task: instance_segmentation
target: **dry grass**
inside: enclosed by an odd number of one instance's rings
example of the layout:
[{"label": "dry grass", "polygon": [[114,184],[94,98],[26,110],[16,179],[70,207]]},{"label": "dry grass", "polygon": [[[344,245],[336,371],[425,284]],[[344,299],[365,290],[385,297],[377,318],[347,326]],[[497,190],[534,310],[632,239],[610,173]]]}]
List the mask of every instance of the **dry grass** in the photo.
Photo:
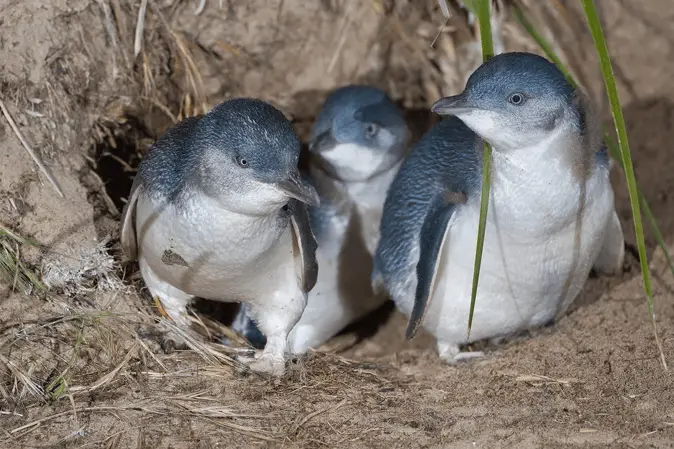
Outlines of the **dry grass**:
[{"label": "dry grass", "polygon": [[[82,422],[91,422],[95,415],[115,417],[123,427],[140,415],[162,422],[175,418],[198,422],[223,434],[237,434],[256,440],[279,442],[297,437],[303,427],[319,414],[328,413],[362,400],[358,397],[335,399],[357,384],[360,395],[367,396],[372,391],[395,384],[395,380],[388,380],[376,365],[361,363],[332,354],[316,353],[291,367],[291,374],[282,380],[267,379],[256,375],[247,379],[251,373],[231,368],[239,367],[233,359],[222,352],[222,346],[208,343],[189,331],[171,328],[187,341],[191,350],[168,354],[156,351],[156,342],[149,340],[142,330],[152,327],[157,318],[142,312],[122,314],[80,308],[67,315],[50,317],[40,321],[9,324],[2,329],[0,362],[4,368],[3,382],[0,386],[3,396],[1,409],[18,424],[6,427],[3,444],[17,444],[37,429],[58,422],[59,434],[65,440],[81,437]],[[253,399],[261,390],[274,391],[274,395],[293,394],[300,398],[308,394],[312,399],[330,401],[330,405],[305,414],[296,420],[279,425],[284,420],[282,408],[261,416],[233,408],[228,404],[227,395],[216,394],[212,388],[198,389],[205,382],[209,385],[238,385]],[[91,398],[113,397],[130,389],[137,391],[138,400],[105,401],[106,405],[90,406]],[[45,413],[62,402],[55,413]],[[41,417],[33,420],[24,419],[35,414]]]}]

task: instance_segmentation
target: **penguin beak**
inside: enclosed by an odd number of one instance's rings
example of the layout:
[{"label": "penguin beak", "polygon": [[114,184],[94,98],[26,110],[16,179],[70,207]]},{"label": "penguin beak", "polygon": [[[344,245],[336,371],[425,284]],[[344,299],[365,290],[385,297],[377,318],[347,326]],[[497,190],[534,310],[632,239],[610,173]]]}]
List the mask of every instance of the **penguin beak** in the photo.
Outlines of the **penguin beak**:
[{"label": "penguin beak", "polygon": [[333,148],[338,144],[337,140],[335,139],[330,130],[328,130],[320,134],[314,138],[309,142],[309,151],[312,152],[319,153],[324,152]]},{"label": "penguin beak", "polygon": [[431,111],[440,115],[455,115],[476,110],[478,108],[470,104],[470,103],[465,92],[454,96],[443,97],[435,102],[431,107]]},{"label": "penguin beak", "polygon": [[320,203],[319,195],[314,187],[306,181],[302,179],[298,170],[291,175],[291,176],[284,180],[276,183],[276,187],[287,196],[298,200],[310,206],[318,206]]}]

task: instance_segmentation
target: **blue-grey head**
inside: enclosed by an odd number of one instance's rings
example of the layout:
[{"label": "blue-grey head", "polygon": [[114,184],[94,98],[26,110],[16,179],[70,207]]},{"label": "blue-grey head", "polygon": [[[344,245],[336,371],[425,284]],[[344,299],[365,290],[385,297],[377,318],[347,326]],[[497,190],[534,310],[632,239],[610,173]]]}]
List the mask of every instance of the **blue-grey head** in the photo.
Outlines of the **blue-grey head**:
[{"label": "blue-grey head", "polygon": [[405,153],[410,134],[401,110],[395,105],[384,91],[373,87],[357,85],[351,85],[337,89],[327,98],[312,130],[309,148],[312,153],[327,162],[338,177],[345,181],[364,181],[391,168],[401,160]]},{"label": "blue-grey head", "polygon": [[582,116],[582,111],[578,111],[574,88],[568,83],[563,74],[555,65],[544,58],[534,54],[513,52],[497,55],[483,64],[469,77],[465,90],[458,95],[442,98],[431,107],[433,111],[442,115],[455,115],[481,137],[493,145],[495,150],[506,151],[529,148],[542,142],[556,134],[559,129],[564,126],[580,131]]},{"label": "blue-grey head", "polygon": [[201,161],[198,176],[202,189],[230,210],[253,215],[262,215],[270,213],[286,204],[291,197],[311,205],[318,205],[319,198],[315,188],[300,176],[298,165],[300,143],[291,124],[281,112],[269,104],[255,99],[240,98],[226,101],[218,105],[198,121],[194,140],[189,144],[201,149]]}]

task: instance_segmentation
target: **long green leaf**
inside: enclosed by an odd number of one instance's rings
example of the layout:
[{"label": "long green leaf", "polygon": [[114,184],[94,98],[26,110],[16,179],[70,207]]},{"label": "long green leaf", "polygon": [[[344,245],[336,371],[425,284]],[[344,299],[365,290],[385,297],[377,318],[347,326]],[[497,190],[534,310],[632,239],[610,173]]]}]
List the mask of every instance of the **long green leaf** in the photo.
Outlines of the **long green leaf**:
[{"label": "long green leaf", "polygon": [[[523,12],[517,5],[512,5],[511,10],[514,17],[537,43],[548,59],[552,61],[563,73],[570,84],[575,87],[579,85],[563,64],[549,43],[536,29]],[[671,272],[674,274],[674,264],[656,220],[646,199],[639,190],[639,195],[642,209],[657,244],[663,251]],[[624,172],[624,164],[619,150],[608,131],[604,130],[604,140],[612,158],[618,162]]]},{"label": "long green leaf", "polygon": [[599,18],[593,0],[581,0],[589,27],[591,32],[600,61],[600,65],[604,80],[618,139],[618,143],[626,177],[633,217],[635,231],[645,291],[647,298],[649,310],[654,328],[655,336],[663,366],[667,369],[666,361],[659,340],[657,332],[649,270],[640,207],[640,200],[637,188],[625,124],[611,61]]},{"label": "long green leaf", "polygon": [[491,17],[490,8],[491,0],[475,0],[479,25],[481,43],[483,58],[485,62],[494,56],[493,43],[493,38],[491,28]]},{"label": "long green leaf", "polygon": [[[471,331],[475,305],[484,244],[484,239],[488,209],[491,179],[491,149],[488,143],[485,142],[483,156],[483,169],[481,199],[477,243],[474,267],[467,335],[468,337]],[[490,16],[490,4],[491,0],[475,0],[472,5],[476,10],[479,23],[480,35],[482,48],[483,62],[494,56]]]}]

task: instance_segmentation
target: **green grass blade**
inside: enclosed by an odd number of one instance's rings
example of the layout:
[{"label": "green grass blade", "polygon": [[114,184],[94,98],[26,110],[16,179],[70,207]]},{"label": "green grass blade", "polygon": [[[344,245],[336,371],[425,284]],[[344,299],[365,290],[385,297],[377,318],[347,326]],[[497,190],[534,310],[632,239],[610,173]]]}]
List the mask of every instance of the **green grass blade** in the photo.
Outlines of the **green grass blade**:
[{"label": "green grass blade", "polygon": [[[517,5],[512,5],[511,10],[514,17],[537,43],[548,59],[552,61],[563,73],[568,81],[574,88],[579,85],[563,64],[548,41],[539,33],[523,12]],[[645,197],[639,192],[639,196],[643,213],[645,216],[657,244],[663,251],[671,272],[674,274],[674,264],[656,220]],[[608,131],[604,131],[604,141],[612,158],[619,163],[624,172],[624,164],[619,150]]]},{"label": "green grass blade", "polygon": [[663,251],[667,262],[671,271],[674,273],[674,264],[668,250],[665,245],[664,239],[661,233],[650,208],[644,196],[639,191],[639,198],[641,206],[648,222],[653,232],[653,235],[658,245]]},{"label": "green grass blade", "polygon": [[484,238],[486,227],[486,223],[488,211],[488,205],[490,192],[491,170],[491,149],[488,143],[484,144],[482,186],[479,221],[478,228],[478,235],[474,267],[468,325],[467,334],[469,338],[472,324],[480,271],[484,244]]},{"label": "green grass blade", "polygon": [[490,6],[491,0],[474,0],[475,5],[474,6],[478,20],[480,32],[481,46],[482,47],[483,61],[487,61],[494,56],[493,43],[493,38],[491,28],[491,21]]},{"label": "green grass blade", "polygon": [[62,395],[68,392],[68,382],[66,378],[72,368],[73,368],[78,357],[80,348],[83,341],[84,323],[82,325],[78,331],[71,358],[65,369],[51,382],[46,387],[45,391],[49,392],[51,400],[54,401],[58,400]]},{"label": "green grass blade", "polygon": [[[483,157],[483,167],[482,186],[478,234],[473,276],[470,307],[468,323],[467,336],[469,336],[471,331],[475,305],[484,244],[484,239],[488,209],[491,178],[491,148],[485,141]],[[491,0],[475,0],[473,6],[476,10],[476,14],[478,18],[483,58],[484,62],[494,56],[492,35],[490,17],[490,4]]]},{"label": "green grass blade", "polygon": [[600,61],[600,65],[604,80],[618,139],[618,143],[626,177],[633,217],[635,231],[645,291],[654,328],[656,341],[659,347],[662,365],[667,369],[667,365],[659,341],[655,324],[655,318],[651,284],[640,208],[640,203],[624,120],[611,61],[599,18],[593,0],[581,0]]},{"label": "green grass blade", "polygon": [[9,237],[14,240],[20,244],[28,245],[37,247],[41,246],[39,242],[22,236],[12,231],[7,227],[0,222],[0,236],[5,236]]},{"label": "green grass blade", "polygon": [[11,287],[14,292],[19,285],[24,292],[29,292],[32,286],[41,291],[46,291],[46,287],[42,282],[37,274],[31,269],[25,266],[22,262],[17,248],[21,245],[29,245],[37,247],[41,246],[38,242],[21,236],[0,223],[0,280],[7,282]]}]

